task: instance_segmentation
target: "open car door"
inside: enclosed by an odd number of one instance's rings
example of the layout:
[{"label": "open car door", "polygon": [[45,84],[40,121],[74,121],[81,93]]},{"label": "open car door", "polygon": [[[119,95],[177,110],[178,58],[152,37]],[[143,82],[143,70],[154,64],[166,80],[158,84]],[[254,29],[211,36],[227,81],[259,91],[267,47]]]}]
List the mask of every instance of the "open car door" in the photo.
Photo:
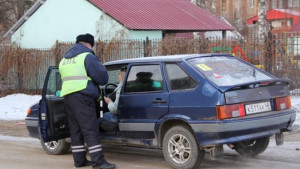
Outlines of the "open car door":
[{"label": "open car door", "polygon": [[39,127],[41,136],[43,141],[47,142],[61,139],[66,138],[70,136],[69,131],[67,118],[66,111],[63,98],[60,97],[60,93],[62,84],[61,78],[57,67],[53,66],[50,66],[47,73],[44,84],[42,94],[42,98],[39,104]]}]

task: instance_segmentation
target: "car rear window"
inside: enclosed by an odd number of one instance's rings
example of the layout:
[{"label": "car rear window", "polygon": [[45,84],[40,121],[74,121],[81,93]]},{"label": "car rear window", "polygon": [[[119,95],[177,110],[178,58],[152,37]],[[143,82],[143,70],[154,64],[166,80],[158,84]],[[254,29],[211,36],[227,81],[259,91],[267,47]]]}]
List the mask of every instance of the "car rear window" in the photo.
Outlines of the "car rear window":
[{"label": "car rear window", "polygon": [[182,69],[181,67],[176,64],[166,64],[166,68],[168,77],[168,81],[172,90],[182,90],[195,88],[197,86],[197,82],[183,70]]},{"label": "car rear window", "polygon": [[208,79],[214,83],[219,86],[228,86],[235,85],[252,82],[257,81],[273,79],[262,71],[253,66],[247,64],[234,57],[216,56],[218,57],[207,57],[197,58],[189,60],[190,63],[199,71],[205,75]]}]

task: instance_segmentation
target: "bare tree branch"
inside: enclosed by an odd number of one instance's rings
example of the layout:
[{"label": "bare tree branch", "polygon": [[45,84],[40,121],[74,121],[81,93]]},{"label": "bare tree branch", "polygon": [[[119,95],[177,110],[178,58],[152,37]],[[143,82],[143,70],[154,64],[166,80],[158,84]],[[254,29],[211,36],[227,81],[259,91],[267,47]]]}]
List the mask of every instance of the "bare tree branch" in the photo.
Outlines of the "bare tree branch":
[{"label": "bare tree branch", "polygon": [[0,29],[1,27],[5,30],[0,30],[0,33],[3,33],[3,31],[7,31],[16,21],[24,15],[25,11],[31,7],[33,5],[34,1],[22,0],[0,0]]}]

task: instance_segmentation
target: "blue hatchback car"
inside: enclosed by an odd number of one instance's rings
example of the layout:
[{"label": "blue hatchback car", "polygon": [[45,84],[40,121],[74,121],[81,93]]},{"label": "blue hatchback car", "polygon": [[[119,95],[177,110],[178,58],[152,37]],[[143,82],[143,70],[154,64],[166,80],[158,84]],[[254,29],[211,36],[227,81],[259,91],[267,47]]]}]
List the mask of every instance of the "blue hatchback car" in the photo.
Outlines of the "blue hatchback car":
[{"label": "blue hatchback car", "polygon": [[[118,111],[118,120],[117,127],[110,131],[101,130],[101,143],[106,144],[117,143],[121,145],[162,149],[165,159],[174,168],[197,168],[203,160],[205,151],[209,151],[212,157],[223,155],[223,145],[227,145],[243,156],[255,156],[263,152],[268,146],[270,137],[275,135],[277,145],[283,144],[283,132],[290,131],[297,114],[291,107],[291,102],[289,94],[289,80],[277,78],[270,74],[236,57],[225,54],[194,54],[192,55],[181,55],[138,58],[114,61],[105,63],[110,79],[109,84],[101,87],[106,96],[112,93],[118,82],[117,77],[121,67],[127,67],[119,100]],[[45,80],[41,101],[30,108],[26,121],[27,127],[31,136],[39,138],[45,151],[50,154],[60,154],[65,152],[69,149],[70,143],[67,138],[69,134],[63,99],[58,96],[61,89],[61,80],[57,67],[50,67]],[[97,107],[100,116],[107,111],[107,106],[101,102]]]}]

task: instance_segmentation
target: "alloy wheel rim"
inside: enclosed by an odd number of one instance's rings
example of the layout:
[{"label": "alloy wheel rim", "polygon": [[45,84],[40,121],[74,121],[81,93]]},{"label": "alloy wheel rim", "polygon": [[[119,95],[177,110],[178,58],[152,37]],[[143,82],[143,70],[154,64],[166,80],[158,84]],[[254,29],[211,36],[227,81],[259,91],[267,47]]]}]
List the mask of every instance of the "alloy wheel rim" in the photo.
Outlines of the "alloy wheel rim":
[{"label": "alloy wheel rim", "polygon": [[46,142],[45,145],[47,148],[52,150],[56,148],[57,148],[58,144],[58,142],[56,141],[49,141],[51,142]]},{"label": "alloy wheel rim", "polygon": [[169,155],[173,161],[179,164],[181,164],[186,163],[189,159],[191,154],[191,150],[190,143],[186,137],[184,135],[180,134],[174,134],[169,140],[168,145],[168,149]]}]

